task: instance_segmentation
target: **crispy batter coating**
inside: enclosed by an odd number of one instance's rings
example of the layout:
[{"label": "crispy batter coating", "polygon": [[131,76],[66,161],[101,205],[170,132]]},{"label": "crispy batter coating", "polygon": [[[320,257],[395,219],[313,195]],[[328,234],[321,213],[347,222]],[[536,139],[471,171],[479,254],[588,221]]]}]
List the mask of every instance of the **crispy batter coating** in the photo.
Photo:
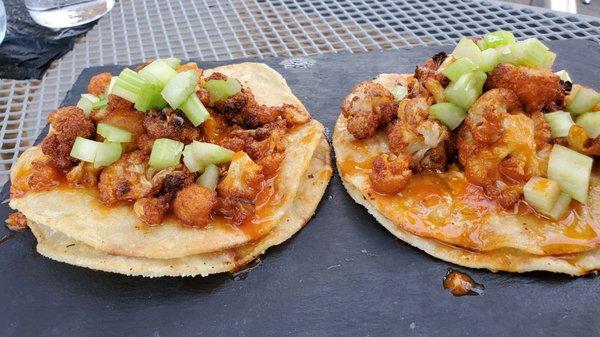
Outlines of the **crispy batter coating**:
[{"label": "crispy batter coating", "polygon": [[84,187],[92,187],[96,186],[98,182],[99,170],[94,168],[92,163],[81,162],[68,172],[66,176],[67,181],[71,184],[75,186]]},{"label": "crispy batter coating", "polygon": [[378,128],[384,128],[393,119],[396,106],[393,95],[381,84],[370,81],[365,81],[355,86],[350,94],[346,97],[342,103],[342,114],[348,119],[347,124],[347,129],[355,138],[360,139],[368,138],[374,135]]},{"label": "crispy batter coating", "polygon": [[149,137],[153,139],[164,138],[168,138],[180,141],[186,144],[201,138],[200,130],[194,127],[180,110],[176,110],[169,108],[165,108],[161,110],[151,110],[148,112],[143,120],[143,126],[146,130]]},{"label": "crispy batter coating", "polygon": [[205,227],[209,222],[211,213],[217,202],[217,197],[215,192],[205,187],[200,186],[196,184],[191,184],[178,192],[173,202],[173,210],[175,215],[186,225],[194,227]]},{"label": "crispy batter coating", "polygon": [[190,70],[195,70],[197,74],[199,79],[201,77],[203,73],[203,69],[199,68],[196,62],[188,62],[190,63],[183,64],[179,66],[176,68],[176,72],[181,73],[179,72],[184,72]]},{"label": "crispy batter coating", "polygon": [[[152,176],[152,187],[145,197],[138,199],[134,205],[134,212],[139,216],[141,220],[148,224],[160,224],[167,213],[171,210],[173,201],[179,191],[189,185],[193,184],[194,175],[189,172],[185,166],[180,164],[180,165],[162,170]],[[147,176],[155,171],[152,169],[147,169]],[[196,205],[190,205],[192,208]]]},{"label": "crispy batter coating", "polygon": [[279,110],[279,113],[287,123],[288,128],[293,126],[307,123],[311,118],[307,111],[290,104],[285,104],[279,107],[275,107]]},{"label": "crispy batter coating", "polygon": [[73,106],[58,109],[49,115],[49,121],[52,127],[53,131],[42,141],[41,146],[43,153],[49,156],[56,167],[65,172],[69,170],[78,163],[78,160],[70,156],[71,149],[77,137],[92,138],[95,134],[95,124],[85,116],[82,110]]},{"label": "crispy batter coating", "polygon": [[536,69],[520,66],[516,66],[508,64],[500,64],[489,75],[484,87],[487,90],[495,88],[504,88],[512,90],[518,97],[526,113],[531,113],[538,111],[546,112],[559,110],[563,108],[566,93],[558,77],[549,69]]},{"label": "crispy batter coating", "polygon": [[443,62],[447,57],[447,53],[442,52],[435,55],[431,58],[426,61],[422,66],[417,66],[415,70],[414,75],[415,79],[424,84],[429,80],[433,80],[436,81],[443,87],[447,86],[450,80],[438,70]]},{"label": "crispy batter coating", "polygon": [[395,194],[401,191],[411,178],[412,172],[410,169],[411,161],[411,157],[405,154],[401,154],[397,156],[393,154],[381,153],[375,159],[369,176],[372,188],[379,193],[388,194]]},{"label": "crispy batter coating", "polygon": [[593,138],[589,138],[588,134],[584,128],[578,125],[572,125],[570,129],[568,134],[567,139],[568,146],[574,150],[587,155],[600,156],[600,136]]},{"label": "crispy batter coating", "polygon": [[543,113],[539,111],[531,113],[531,118],[534,123],[534,127],[536,147],[537,150],[541,150],[550,143],[551,139],[551,129]]},{"label": "crispy batter coating", "polygon": [[[548,151],[537,151],[535,124],[533,119],[525,115],[522,111],[515,94],[511,91],[506,89],[494,89],[487,92],[478,99],[469,110],[467,117],[459,129],[457,144],[459,159],[464,168],[466,177],[469,182],[483,187],[489,196],[499,201],[502,206],[509,207],[518,201],[522,193],[522,189],[527,180],[533,176],[545,176],[547,164]],[[539,144],[539,147],[545,149],[549,147],[548,143]]]},{"label": "crispy batter coating", "polygon": [[398,107],[398,118],[388,126],[387,131],[388,144],[392,152],[397,155],[404,154],[411,156],[411,167],[417,171],[444,171],[446,167],[445,143],[450,137],[450,132],[445,126],[435,120],[428,119],[429,114],[427,110],[429,106],[428,99],[421,96],[414,98],[408,98],[401,101]]},{"label": "crispy batter coating", "polygon": [[281,117],[281,110],[276,107],[269,107],[257,103],[252,93],[249,89],[245,88],[236,94],[222,101],[217,102],[214,109],[219,113],[231,124],[235,124],[247,129],[252,129],[274,122]]},{"label": "crispy batter coating", "polygon": [[12,231],[16,231],[19,232],[24,231],[29,228],[28,227],[27,218],[21,213],[17,211],[18,212],[14,212],[10,213],[6,222],[7,227]]},{"label": "crispy batter coating", "polygon": [[100,195],[100,200],[107,206],[113,205],[119,201],[131,201],[142,198],[148,194],[153,186],[146,174],[148,157],[143,151],[134,151],[123,155],[120,159],[102,170],[98,187]]},{"label": "crispy batter coating", "polygon": [[279,121],[256,129],[246,130],[233,126],[227,136],[220,139],[218,143],[223,146],[234,151],[243,151],[247,153],[253,161],[262,167],[264,175],[268,177],[274,175],[280,167],[280,163],[284,158],[284,154],[286,147],[285,139],[286,125],[284,121]]},{"label": "crispy batter coating", "polygon": [[218,183],[217,190],[220,197],[238,197],[253,200],[254,198],[261,188],[261,184],[264,179],[261,166],[257,164],[244,152],[236,152],[223,179]]},{"label": "crispy batter coating", "polygon": [[91,78],[87,88],[88,92],[93,95],[98,96],[106,92],[106,90],[110,84],[113,75],[109,72],[100,73],[95,75]]}]

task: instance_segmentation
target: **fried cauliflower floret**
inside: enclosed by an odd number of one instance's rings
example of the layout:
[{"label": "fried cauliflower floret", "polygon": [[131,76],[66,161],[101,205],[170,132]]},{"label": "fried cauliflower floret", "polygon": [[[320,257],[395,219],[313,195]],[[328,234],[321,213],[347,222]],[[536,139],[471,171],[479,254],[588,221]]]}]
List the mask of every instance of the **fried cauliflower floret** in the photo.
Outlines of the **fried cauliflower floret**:
[{"label": "fried cauliflower floret", "polygon": [[398,118],[388,126],[387,131],[388,144],[392,152],[397,155],[406,154],[411,157],[411,167],[417,171],[443,171],[446,167],[445,142],[449,139],[450,133],[448,129],[437,121],[428,119],[429,114],[427,110],[429,106],[427,97],[408,98],[401,101],[397,109]]},{"label": "fried cauliflower floret", "polygon": [[119,201],[131,201],[142,198],[148,194],[152,188],[152,184],[146,175],[148,156],[141,151],[134,151],[123,155],[119,160],[103,169],[100,175],[100,179],[98,186],[101,201],[108,206],[113,205]]},{"label": "fried cauliflower floret", "polygon": [[97,96],[104,94],[109,86],[112,79],[112,73],[108,72],[98,74],[94,75],[90,80],[87,89],[90,94]]},{"label": "fried cauliflower floret", "polygon": [[184,143],[190,143],[194,140],[200,140],[200,130],[196,128],[191,124],[189,122],[181,111],[169,108],[165,108],[161,110],[151,110],[148,112],[143,120],[143,126],[151,139],[168,138],[183,142]]},{"label": "fried cauliflower floret", "polygon": [[[134,211],[142,221],[148,224],[160,224],[167,213],[171,210],[173,201],[179,191],[193,183],[194,175],[189,172],[185,166],[180,164],[176,166],[165,169],[158,172],[153,175],[151,182],[152,187],[145,197],[138,199],[134,205]],[[146,172],[146,176],[150,175],[155,171],[149,168]]]},{"label": "fried cauliflower floret", "polygon": [[67,181],[71,184],[75,186],[86,187],[95,187],[98,182],[99,170],[94,168],[92,163],[85,162],[81,162],[68,172],[66,176]]},{"label": "fried cauliflower floret", "polygon": [[568,134],[567,139],[568,146],[574,150],[587,155],[600,156],[600,135],[595,138],[589,138],[588,134],[584,128],[578,125],[572,125],[570,129]]},{"label": "fried cauliflower floret", "polygon": [[526,113],[532,113],[538,111],[546,112],[559,110],[563,108],[566,92],[561,84],[558,76],[553,73],[550,69],[536,69],[520,66],[516,66],[508,64],[500,64],[489,75],[484,87],[487,90],[497,88],[505,88],[513,91],[518,97]]},{"label": "fried cauliflower floret", "polygon": [[237,125],[243,128],[250,129],[256,128],[274,122],[280,118],[282,111],[276,107],[270,107],[257,103],[253,94],[249,89],[243,88],[241,91],[226,99],[215,104],[215,110],[223,116],[228,123]]},{"label": "fried cauliflower floret", "polygon": [[227,136],[220,139],[218,143],[222,146],[234,151],[243,151],[247,153],[251,159],[261,166],[263,174],[268,177],[273,175],[277,172],[284,157],[286,146],[285,138],[286,124],[283,120],[255,129],[246,130],[234,126]]},{"label": "fried cauliflower floret", "polygon": [[307,111],[296,106],[291,104],[285,104],[278,107],[279,113],[287,123],[288,128],[292,126],[307,123],[311,118]]},{"label": "fried cauliflower floret", "polygon": [[92,138],[95,134],[95,124],[85,116],[82,110],[73,106],[58,109],[49,115],[49,121],[52,127],[51,133],[42,141],[41,146],[42,152],[50,157],[54,165],[59,169],[66,172],[78,163],[78,160],[70,156],[70,152],[77,137]]},{"label": "fried cauliflower floret", "polygon": [[[466,177],[469,182],[483,187],[488,195],[497,200],[503,207],[510,207],[521,197],[523,185],[533,176],[545,176],[547,164],[547,151],[538,151],[536,142],[535,121],[523,113],[516,102],[516,95],[509,90],[503,89],[494,89],[487,92],[478,99],[470,109],[464,123],[460,126],[457,142],[460,162],[464,167]],[[542,147],[546,149],[547,142]],[[486,123],[494,126],[486,126]]]},{"label": "fried cauliflower floret", "polygon": [[393,119],[396,105],[393,96],[383,85],[369,81],[365,81],[355,86],[352,92],[346,97],[342,103],[342,115],[348,119],[347,124],[347,129],[355,138],[360,139],[368,138],[374,135],[378,128],[384,127]]},{"label": "fried cauliflower floret", "polygon": [[535,134],[534,136],[537,150],[540,150],[549,145],[551,138],[551,129],[543,113],[539,111],[537,111],[531,114],[531,118],[534,123],[534,130]]},{"label": "fried cauliflower floret", "polygon": [[411,157],[403,153],[397,156],[393,154],[381,153],[375,159],[369,176],[372,188],[379,193],[388,194],[395,194],[401,191],[411,178],[412,172],[410,168],[411,162]]},{"label": "fried cauliflower floret", "polygon": [[201,78],[203,73],[203,69],[199,68],[196,62],[191,62],[184,64],[180,65],[176,68],[176,72],[180,73],[183,72],[190,70],[194,70],[197,74],[199,79],[200,78]]},{"label": "fried cauliflower floret", "polygon": [[429,81],[433,80],[440,84],[443,87],[448,86],[449,80],[444,74],[438,70],[442,64],[447,57],[447,54],[444,52],[440,52],[429,59],[421,66],[417,66],[415,70],[414,75],[415,79],[424,85]]},{"label": "fried cauliflower floret", "polygon": [[200,186],[196,184],[191,184],[178,192],[173,202],[173,209],[175,216],[181,220],[186,225],[194,227],[205,227],[208,223],[213,209],[217,202],[216,193],[208,188]]},{"label": "fried cauliflower floret", "polygon": [[244,198],[252,200],[261,188],[261,184],[264,178],[261,166],[257,164],[244,152],[236,152],[233,157],[225,176],[219,183],[217,186],[217,190],[220,196],[235,197]]},{"label": "fried cauliflower floret", "polygon": [[28,224],[27,219],[24,214],[21,214],[23,213],[16,211],[18,212],[14,212],[10,213],[6,222],[7,227],[12,231],[16,231],[19,232],[24,231],[28,228]]}]

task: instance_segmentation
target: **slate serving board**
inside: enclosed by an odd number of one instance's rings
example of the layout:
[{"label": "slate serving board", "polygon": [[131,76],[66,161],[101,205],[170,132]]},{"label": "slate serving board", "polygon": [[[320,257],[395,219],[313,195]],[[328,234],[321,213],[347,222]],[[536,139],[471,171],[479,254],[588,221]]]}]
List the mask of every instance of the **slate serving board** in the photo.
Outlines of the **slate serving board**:
[{"label": "slate serving board", "polygon": [[[347,195],[336,175],[332,180],[315,216],[302,231],[281,246],[270,249],[260,264],[242,276],[218,275],[205,278],[169,278],[147,279],[94,271],[48,260],[35,252],[35,240],[29,232],[20,233],[0,245],[0,336],[337,336],[588,336],[600,334],[599,304],[600,280],[592,276],[577,278],[547,273],[507,274],[461,268],[433,258],[393,237]],[[434,47],[358,54],[332,54],[293,60],[275,59],[261,60],[279,71],[313,116],[331,130],[339,113],[339,103],[355,84],[383,72],[412,72],[416,65],[446,47]],[[600,60],[600,47],[592,42],[574,40],[548,43],[558,55],[555,69],[568,69],[575,82],[600,87],[597,71]],[[465,271],[486,288],[481,296],[454,297],[442,287],[442,279],[449,267]],[[117,73],[121,67],[111,66],[85,69],[64,100],[63,105],[74,105],[93,74],[108,70]],[[0,209],[0,218],[5,219],[9,211],[5,202]],[[200,62],[202,67],[208,68],[224,63]],[[0,238],[9,232],[0,225]],[[2,201],[8,198],[6,186],[2,193]]]}]

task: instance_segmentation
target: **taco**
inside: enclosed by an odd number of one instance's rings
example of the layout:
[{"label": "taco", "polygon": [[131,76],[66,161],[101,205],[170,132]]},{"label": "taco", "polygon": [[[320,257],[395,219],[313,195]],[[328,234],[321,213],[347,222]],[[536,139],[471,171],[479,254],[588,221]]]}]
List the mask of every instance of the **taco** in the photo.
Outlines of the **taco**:
[{"label": "taco", "polygon": [[478,39],[462,38],[450,56],[439,52],[410,74],[388,73],[358,84],[342,103],[342,110],[335,127],[333,142],[338,169],[345,187],[354,200],[365,207],[386,228],[397,237],[435,257],[463,266],[513,272],[540,270],[582,275],[600,268],[600,178],[594,161],[600,153],[600,95],[591,88],[572,84],[567,71],[551,72],[555,56],[542,42],[534,38],[518,42],[510,32],[497,31]]},{"label": "taco", "polygon": [[264,252],[268,247],[281,243],[300,229],[313,214],[331,176],[328,147],[321,124],[313,119],[276,71],[261,63],[232,64],[204,71],[194,63],[181,64],[177,59],[160,59],[145,64],[135,70],[125,69],[115,78],[109,73],[95,74],[77,106],[59,108],[49,116],[50,131],[41,143],[23,153],[11,171],[11,207],[23,215],[38,240],[37,251],[53,259],[81,266],[131,275],[154,276],[202,275],[238,269]]}]

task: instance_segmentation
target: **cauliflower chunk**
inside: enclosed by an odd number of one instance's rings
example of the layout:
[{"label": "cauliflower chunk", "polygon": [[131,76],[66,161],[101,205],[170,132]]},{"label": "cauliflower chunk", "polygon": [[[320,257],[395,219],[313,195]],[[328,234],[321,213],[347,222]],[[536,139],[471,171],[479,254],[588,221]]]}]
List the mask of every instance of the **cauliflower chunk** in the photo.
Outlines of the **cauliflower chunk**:
[{"label": "cauliflower chunk", "polygon": [[410,156],[403,154],[397,155],[384,153],[378,155],[374,160],[372,169],[369,176],[370,178],[372,188],[379,193],[388,194],[396,194],[407,184],[412,175],[412,171],[410,170],[411,160]]},{"label": "cauliflower chunk", "polygon": [[365,81],[355,86],[353,90],[344,100],[342,104],[342,114],[348,119],[347,126],[348,131],[357,139],[364,139],[373,136],[379,127],[384,127],[393,119],[395,108],[394,97],[383,85],[369,81]]},{"label": "cauliflower chunk", "polygon": [[216,193],[208,188],[200,186],[196,184],[191,184],[178,192],[173,202],[173,210],[175,215],[186,225],[194,227],[204,227],[208,224],[213,207],[216,205],[217,201]]},{"label": "cauliflower chunk", "polygon": [[257,164],[244,152],[236,152],[233,157],[228,170],[224,178],[218,184],[217,189],[219,196],[244,198],[252,200],[260,189],[264,177],[263,175],[261,166]]}]

